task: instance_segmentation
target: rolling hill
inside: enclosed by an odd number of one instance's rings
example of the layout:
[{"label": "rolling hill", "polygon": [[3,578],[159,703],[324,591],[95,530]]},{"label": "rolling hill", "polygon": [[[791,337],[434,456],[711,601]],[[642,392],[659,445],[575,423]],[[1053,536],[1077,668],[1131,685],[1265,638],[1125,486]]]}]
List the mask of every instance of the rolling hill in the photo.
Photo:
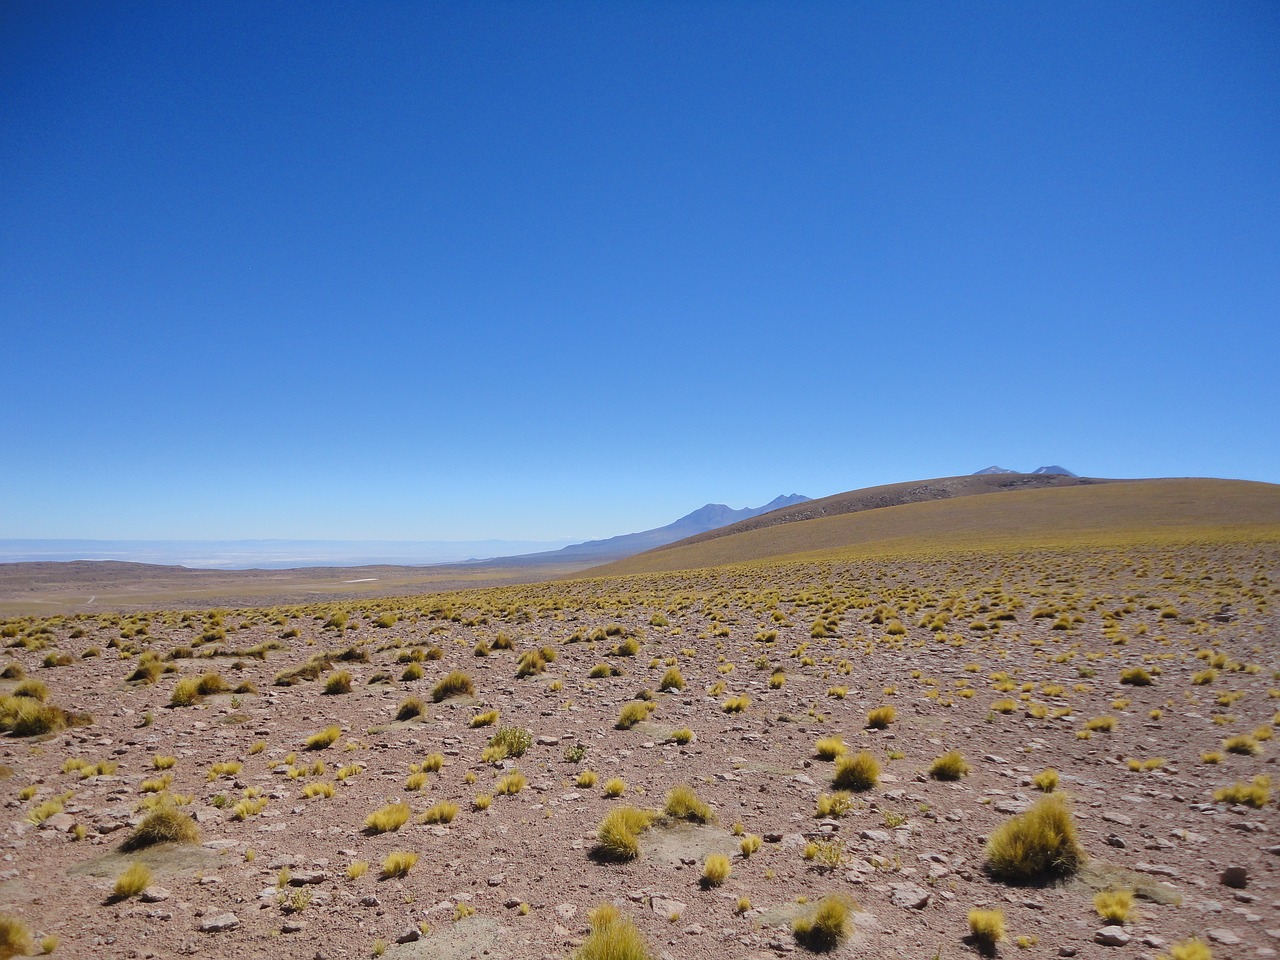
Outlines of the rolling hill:
[{"label": "rolling hill", "polygon": [[[781,511],[770,522],[750,521],[590,570],[592,575],[606,576],[700,568],[803,555],[857,556],[935,553],[973,549],[1025,549],[1083,544],[1097,545],[1207,540],[1280,539],[1280,485],[1245,481],[1209,479],[1161,479],[1108,482],[1063,477],[1018,475],[1032,482],[1005,489],[1003,496],[991,496],[992,489],[974,491],[962,481],[1014,481],[1007,475],[940,480],[855,491]],[[950,492],[945,496],[924,499],[929,487]],[[810,516],[784,516],[795,510],[812,512]]]}]

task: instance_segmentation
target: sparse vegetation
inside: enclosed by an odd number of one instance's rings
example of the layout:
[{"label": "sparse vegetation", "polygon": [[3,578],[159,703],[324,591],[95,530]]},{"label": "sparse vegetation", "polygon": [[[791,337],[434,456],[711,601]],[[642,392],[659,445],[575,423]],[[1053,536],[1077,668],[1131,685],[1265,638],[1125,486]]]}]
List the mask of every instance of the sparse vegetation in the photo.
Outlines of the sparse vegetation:
[{"label": "sparse vegetation", "polygon": [[836,761],[833,785],[836,789],[857,792],[869,790],[877,785],[881,772],[880,765],[874,756],[864,750],[856,754],[840,756]]},{"label": "sparse vegetation", "polygon": [[833,894],[823,897],[811,910],[794,920],[792,927],[795,938],[804,947],[815,952],[829,952],[835,949],[853,932],[850,917],[853,905],[847,898]]},{"label": "sparse vegetation", "polygon": [[1075,827],[1067,801],[1059,794],[1054,793],[1041,798],[1024,813],[1015,816],[991,833],[986,852],[988,869],[996,878],[1013,882],[1033,882],[1073,874],[1084,860],[1084,853],[1077,840]]}]

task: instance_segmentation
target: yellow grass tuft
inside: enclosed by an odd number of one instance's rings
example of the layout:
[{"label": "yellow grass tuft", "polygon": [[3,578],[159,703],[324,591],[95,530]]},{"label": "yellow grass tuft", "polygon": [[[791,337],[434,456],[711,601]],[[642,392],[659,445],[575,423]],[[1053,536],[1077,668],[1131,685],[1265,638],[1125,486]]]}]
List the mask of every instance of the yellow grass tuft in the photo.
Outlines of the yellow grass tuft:
[{"label": "yellow grass tuft", "polygon": [[418,853],[398,851],[391,853],[384,859],[381,870],[381,874],[384,879],[406,876],[416,864],[418,860]]},{"label": "yellow grass tuft", "polygon": [[1039,800],[1027,811],[1012,818],[992,833],[986,851],[988,868],[996,878],[1013,882],[1032,882],[1074,873],[1084,860],[1084,853],[1076,838],[1075,826],[1066,800],[1059,794],[1051,794]]},{"label": "yellow grass tuft", "polygon": [[408,804],[402,802],[389,804],[369,814],[365,821],[365,828],[369,833],[378,834],[396,831],[408,821],[411,812]]},{"label": "yellow grass tuft", "polygon": [[305,744],[305,749],[312,751],[326,749],[338,740],[341,734],[341,727],[337,725],[332,725],[308,737]]},{"label": "yellow grass tuft", "polygon": [[847,747],[841,737],[837,736],[819,738],[815,745],[816,754],[821,760],[834,760],[847,752]]},{"label": "yellow grass tuft", "polygon": [[0,913],[0,960],[9,960],[13,957],[30,955],[34,949],[29,927],[20,919],[12,915]]},{"label": "yellow grass tuft", "polygon": [[890,705],[885,705],[872,710],[868,713],[867,720],[867,727],[871,729],[886,729],[896,718],[896,709]]},{"label": "yellow grass tuft", "polygon": [[140,862],[134,862],[116,877],[113,889],[113,896],[118,899],[127,899],[142,893],[148,886],[152,879],[152,872],[146,865]]},{"label": "yellow grass tuft", "polygon": [[610,904],[604,904],[590,912],[588,917],[591,931],[588,937],[572,955],[571,960],[652,960],[652,955],[641,933],[631,921],[622,917],[619,911]]},{"label": "yellow grass tuft", "polygon": [[1096,911],[1101,918],[1112,924],[1123,924],[1128,921],[1133,911],[1134,903],[1134,893],[1131,889],[1102,890],[1093,897],[1093,903]]},{"label": "yellow grass tuft", "polygon": [[672,788],[667,794],[664,811],[668,817],[705,824],[715,820],[715,816],[709,805],[700,799],[692,788],[686,784],[681,784]]},{"label": "yellow grass tuft", "polygon": [[635,859],[639,856],[639,834],[651,825],[654,815],[649,811],[627,806],[621,806],[613,809],[606,815],[597,828],[598,843],[595,849],[596,855],[602,859],[619,861]]},{"label": "yellow grass tuft", "polygon": [[981,952],[988,955],[994,954],[997,944],[1005,938],[1004,916],[1002,910],[985,910],[975,909],[968,912],[968,923],[972,940]]},{"label": "yellow grass tuft", "polygon": [[956,781],[961,779],[970,772],[970,766],[959,751],[950,751],[935,759],[929,769],[929,775],[934,779],[946,781]]},{"label": "yellow grass tuft", "polygon": [[166,803],[152,810],[125,840],[120,849],[129,852],[164,843],[180,843],[193,844],[199,842],[199,828],[192,818]]},{"label": "yellow grass tuft", "polygon": [[839,946],[853,931],[850,916],[853,904],[841,895],[829,895],[819,900],[813,910],[794,920],[792,927],[795,938],[804,947],[815,952],[829,952]]},{"label": "yellow grass tuft", "polygon": [[880,774],[880,765],[876,758],[866,751],[862,751],[856,754],[841,756],[836,761],[833,785],[837,790],[860,791],[868,790],[877,785]]},{"label": "yellow grass tuft", "polygon": [[704,888],[719,887],[729,876],[732,869],[729,858],[721,854],[710,854],[705,858],[703,871],[700,882]]}]

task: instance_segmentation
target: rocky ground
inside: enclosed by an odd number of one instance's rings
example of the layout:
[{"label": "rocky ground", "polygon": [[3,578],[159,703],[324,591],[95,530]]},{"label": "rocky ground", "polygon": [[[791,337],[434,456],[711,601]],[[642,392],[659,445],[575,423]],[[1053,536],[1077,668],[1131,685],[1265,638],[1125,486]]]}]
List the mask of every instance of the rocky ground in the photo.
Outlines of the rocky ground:
[{"label": "rocky ground", "polygon": [[[1271,957],[1280,946],[1280,838],[1274,800],[1259,809],[1213,800],[1216,789],[1274,772],[1280,689],[1276,604],[1280,550],[1239,545],[800,565],[544,585],[330,606],[12,620],[3,625],[9,663],[48,687],[47,703],[92,714],[93,723],[44,736],[0,739],[0,906],[69,957],[496,957],[568,957],[584,938],[588,910],[610,900],[641,928],[655,958],[766,957],[802,953],[790,921],[829,892],[855,899],[854,931],[836,956],[969,956],[967,914],[976,907],[1004,911],[1003,956],[1148,958],[1198,934],[1219,958]],[[1040,797],[1032,776],[1056,768],[1089,860],[1081,873],[1058,883],[1012,887],[984,870],[987,834]],[[619,804],[661,810],[668,789],[689,783],[717,815],[712,825],[660,822],[642,835],[640,858],[619,864],[592,856],[598,822]],[[833,763],[817,758],[815,741],[833,735],[879,759],[884,775],[838,818],[816,816],[820,796],[832,794]],[[121,843],[159,796],[199,822],[200,842],[123,853]],[[1138,907],[1126,924],[1110,926],[1093,909],[1095,891],[1134,889]],[[481,752],[501,727],[525,728],[533,740],[524,756],[486,763]],[[170,707],[180,680],[215,671],[233,691]],[[141,897],[112,898],[114,879],[134,860],[149,864],[154,879]],[[363,828],[370,812],[401,800],[414,814],[399,830],[374,835]],[[957,783],[931,779],[930,762],[951,749],[962,752],[972,771]],[[469,675],[474,693],[433,703],[432,687],[454,669]],[[707,854],[728,854],[733,872],[716,888],[699,884]],[[125,681],[149,650],[171,669],[151,683]],[[393,851],[419,855],[408,875],[382,880],[379,868]],[[277,686],[278,675],[328,653],[317,678]],[[459,807],[451,823],[419,824],[419,815],[442,800]],[[518,678],[520,654],[546,647],[555,659]],[[654,704],[646,720],[618,730],[620,711],[642,701]],[[897,716],[884,730],[867,729],[868,711],[890,704]],[[329,747],[307,750],[308,737],[335,723],[342,733]],[[325,694],[326,679],[340,669],[352,674],[351,693]],[[495,794],[500,778],[518,769],[528,781],[518,793]],[[396,721],[402,702],[415,695],[426,703],[422,716]],[[434,753],[444,764],[409,790],[410,777]],[[1141,667],[1153,676],[1145,687],[1121,683],[1121,671]],[[1257,753],[1227,752],[1225,739],[1248,734]],[[670,666],[683,674],[683,690],[658,691]],[[743,856],[740,834],[760,836],[760,850]],[[494,726],[471,727],[473,715],[498,710]],[[1086,721],[1113,717],[1113,730],[1087,732]],[[613,777],[626,782],[619,798],[603,789]],[[750,701],[739,713],[724,708],[735,695]],[[156,755],[177,758],[168,771],[156,770]],[[584,769],[599,775],[592,787],[577,785]]]}]

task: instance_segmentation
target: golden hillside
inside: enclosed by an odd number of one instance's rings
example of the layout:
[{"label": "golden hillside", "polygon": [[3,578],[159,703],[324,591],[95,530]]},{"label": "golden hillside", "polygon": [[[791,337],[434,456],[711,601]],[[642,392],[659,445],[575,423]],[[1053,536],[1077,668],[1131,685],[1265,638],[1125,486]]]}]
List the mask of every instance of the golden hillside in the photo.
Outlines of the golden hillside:
[{"label": "golden hillside", "polygon": [[1208,479],[1156,479],[1127,482],[1014,491],[997,496],[977,495],[899,505],[760,528],[700,542],[682,542],[591,570],[592,575],[606,576],[700,568],[802,555],[862,556],[930,553],[983,549],[1025,549],[1057,546],[1257,539],[1280,540],[1280,485],[1247,481]]}]

